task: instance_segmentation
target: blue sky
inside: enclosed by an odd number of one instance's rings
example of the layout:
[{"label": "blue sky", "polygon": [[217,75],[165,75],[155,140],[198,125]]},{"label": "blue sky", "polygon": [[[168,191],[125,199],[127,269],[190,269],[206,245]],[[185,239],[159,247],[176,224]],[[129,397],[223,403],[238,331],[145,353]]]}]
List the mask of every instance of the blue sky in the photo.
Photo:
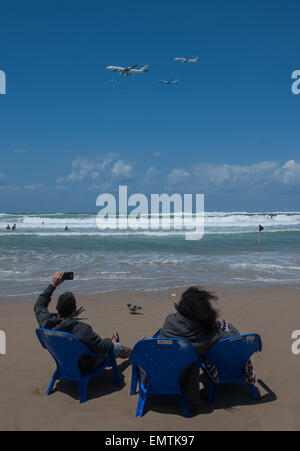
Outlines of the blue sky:
[{"label": "blue sky", "polygon": [[[88,0],[32,1],[11,0],[1,4],[0,27],[0,69],[5,71],[7,79],[7,95],[0,95],[0,211],[39,211],[64,212],[96,211],[96,197],[103,192],[115,192],[119,185],[126,184],[130,193],[205,193],[206,210],[294,210],[299,211],[300,175],[300,96],[292,94],[292,72],[300,69],[300,32],[299,21],[300,5],[298,1],[226,1],[220,0],[154,1],[150,2],[117,0],[113,2]],[[108,72],[106,65],[135,65],[151,65],[148,73],[125,78]],[[177,56],[200,56],[198,64],[182,64],[172,61]],[[161,86],[157,80],[180,78],[179,85]],[[119,78],[117,83],[109,83],[112,78]]]}]

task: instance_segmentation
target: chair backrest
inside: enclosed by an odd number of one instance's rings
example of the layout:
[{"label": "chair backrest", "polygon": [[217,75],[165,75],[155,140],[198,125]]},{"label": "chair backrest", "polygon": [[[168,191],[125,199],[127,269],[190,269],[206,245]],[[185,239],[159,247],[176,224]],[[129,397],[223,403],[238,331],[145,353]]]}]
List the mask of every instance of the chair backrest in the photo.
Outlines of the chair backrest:
[{"label": "chair backrest", "polygon": [[153,338],[141,340],[135,345],[130,355],[130,360],[134,363],[142,367],[147,374],[147,382],[149,385],[149,392],[158,393],[177,392],[179,385],[179,377],[184,368],[193,363],[199,366],[199,358],[192,344],[186,340],[174,338]]},{"label": "chair backrest", "polygon": [[89,354],[87,355],[95,356],[81,341],[71,334],[69,333],[39,328],[36,333],[43,347],[47,349],[54,359],[56,363],[61,377],[68,379],[80,378],[81,375],[78,364],[79,358],[83,355]]},{"label": "chair backrest", "polygon": [[243,379],[246,364],[253,353],[261,351],[262,347],[261,339],[258,334],[246,334],[223,339],[214,344],[202,357],[202,360],[209,362],[215,365],[218,371],[219,381],[222,382],[239,380]]}]

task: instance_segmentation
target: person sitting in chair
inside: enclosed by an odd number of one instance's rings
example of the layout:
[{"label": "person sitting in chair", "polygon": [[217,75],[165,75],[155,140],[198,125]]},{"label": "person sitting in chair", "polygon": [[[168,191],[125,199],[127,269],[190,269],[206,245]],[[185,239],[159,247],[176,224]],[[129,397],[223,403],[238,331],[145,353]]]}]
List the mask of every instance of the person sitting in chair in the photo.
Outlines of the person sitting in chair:
[{"label": "person sitting in chair", "polygon": [[203,354],[217,340],[240,334],[240,332],[231,324],[224,320],[218,318],[218,314],[212,303],[217,301],[217,297],[212,293],[200,287],[191,286],[182,293],[180,300],[178,304],[174,304],[176,312],[168,315],[165,320],[160,332],[160,337],[168,338],[171,337],[182,338],[191,341],[195,347],[199,355]]},{"label": "person sitting in chair", "polygon": [[[218,313],[213,306],[213,302],[217,300],[217,296],[201,287],[191,286],[182,293],[179,303],[175,305],[176,312],[170,314],[166,317],[158,338],[179,338],[188,340],[193,344],[200,357],[215,343],[220,340],[226,338],[240,335],[240,332],[231,324],[225,320],[218,317]],[[199,372],[193,368],[189,368],[182,374],[181,383],[185,390],[185,396],[194,409],[199,392]],[[249,360],[246,366],[244,376],[245,380],[250,383],[255,383],[256,379],[251,361]],[[207,370],[213,381],[218,379],[217,369],[210,362],[206,362]]]},{"label": "person sitting in chair", "polygon": [[63,272],[56,272],[53,276],[50,284],[39,296],[34,307],[34,311],[39,327],[56,331],[65,332],[72,334],[76,337],[92,352],[98,356],[94,357],[87,355],[80,358],[79,367],[83,374],[93,370],[102,364],[108,351],[113,347],[116,358],[126,359],[130,356],[131,348],[120,344],[117,332],[113,332],[112,337],[103,339],[93,330],[91,326],[78,320],[77,315],[77,309],[75,296],[70,292],[64,292],[59,296],[56,307],[57,313],[49,313],[48,308],[51,301],[51,297],[56,287],[62,283]]}]

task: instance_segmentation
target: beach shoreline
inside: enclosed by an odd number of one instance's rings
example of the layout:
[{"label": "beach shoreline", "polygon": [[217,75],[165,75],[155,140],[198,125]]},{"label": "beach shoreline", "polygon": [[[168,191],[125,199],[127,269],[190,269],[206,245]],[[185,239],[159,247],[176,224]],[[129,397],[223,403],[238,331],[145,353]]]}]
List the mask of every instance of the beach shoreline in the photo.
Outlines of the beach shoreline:
[{"label": "beach shoreline", "polygon": [[[201,389],[201,404],[198,412],[191,420],[184,417],[178,399],[153,399],[142,418],[135,418],[135,412],[138,395],[130,397],[131,368],[126,361],[117,360],[124,384],[120,390],[115,389],[110,369],[101,373],[90,383],[87,403],[80,405],[78,401],[77,383],[64,381],[59,382],[57,388],[50,396],[46,396],[46,390],[55,367],[54,361],[39,343],[35,335],[37,324],[33,311],[35,299],[14,301],[7,299],[0,299],[1,322],[0,327],[6,334],[7,346],[6,355],[1,355],[0,430],[102,430],[106,431],[221,430],[298,430],[300,426],[300,409],[298,383],[300,357],[292,354],[292,331],[300,329],[300,306],[298,301],[299,291],[291,288],[279,290],[275,288],[236,290],[207,286],[217,294],[220,316],[233,324],[243,333],[257,332],[261,335],[263,346],[262,353],[255,355],[253,361],[262,398],[259,402],[253,401],[245,384],[221,386],[215,406],[207,403],[205,389]],[[174,303],[178,301],[183,288],[160,292],[117,291],[93,295],[76,295],[78,305],[87,308],[82,317],[103,337],[110,337],[113,330],[119,331],[121,344],[133,346],[140,337],[151,337],[161,326],[166,315],[174,311]],[[142,306],[141,314],[130,316],[126,303],[132,303]],[[53,296],[49,310],[54,312],[59,290]]]},{"label": "beach shoreline", "polygon": [[[127,289],[110,289],[98,292],[83,293],[79,291],[73,290],[71,285],[69,285],[67,290],[64,286],[57,288],[55,295],[57,296],[64,291],[72,291],[76,298],[82,297],[86,297],[90,298],[108,295],[123,295],[125,292],[127,296],[131,294],[135,296],[139,294],[144,295],[151,294],[151,296],[160,295],[169,296],[176,292],[182,292],[191,285],[177,285],[173,288],[167,287],[161,287],[153,290],[149,289],[137,288],[134,290],[129,288]],[[203,284],[194,284],[194,286],[201,286],[210,291],[217,292],[223,292],[246,293],[253,291],[269,292],[274,290],[285,291],[285,290],[300,291],[300,284],[274,284],[269,283],[264,286],[259,284],[248,285],[247,283],[238,285],[229,284],[225,286],[219,285]],[[16,295],[0,296],[0,303],[5,302],[19,303],[20,302],[32,302],[45,288],[50,281],[50,280],[42,286],[40,291],[38,291],[33,295]]]}]

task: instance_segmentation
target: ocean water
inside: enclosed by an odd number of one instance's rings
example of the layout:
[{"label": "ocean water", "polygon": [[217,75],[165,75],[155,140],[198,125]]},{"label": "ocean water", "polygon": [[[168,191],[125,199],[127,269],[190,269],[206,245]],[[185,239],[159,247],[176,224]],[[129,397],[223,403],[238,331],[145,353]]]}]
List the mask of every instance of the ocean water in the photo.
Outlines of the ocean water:
[{"label": "ocean water", "polygon": [[[185,230],[150,231],[146,226],[148,217],[142,218],[144,229],[134,230],[98,230],[96,223],[96,214],[12,214],[0,213],[0,296],[16,298],[35,296],[51,281],[51,276],[56,270],[74,271],[76,279],[64,283],[64,288],[79,293],[95,293],[121,289],[142,290],[159,290],[193,284],[224,286],[291,286],[300,288],[300,212],[247,213],[243,212],[205,212],[205,236],[199,241],[185,241]],[[258,224],[263,225],[262,246],[258,246]],[[17,231],[6,231],[4,227],[16,223]],[[175,214],[173,225],[178,219]],[[66,224],[70,230],[65,232]]]}]

